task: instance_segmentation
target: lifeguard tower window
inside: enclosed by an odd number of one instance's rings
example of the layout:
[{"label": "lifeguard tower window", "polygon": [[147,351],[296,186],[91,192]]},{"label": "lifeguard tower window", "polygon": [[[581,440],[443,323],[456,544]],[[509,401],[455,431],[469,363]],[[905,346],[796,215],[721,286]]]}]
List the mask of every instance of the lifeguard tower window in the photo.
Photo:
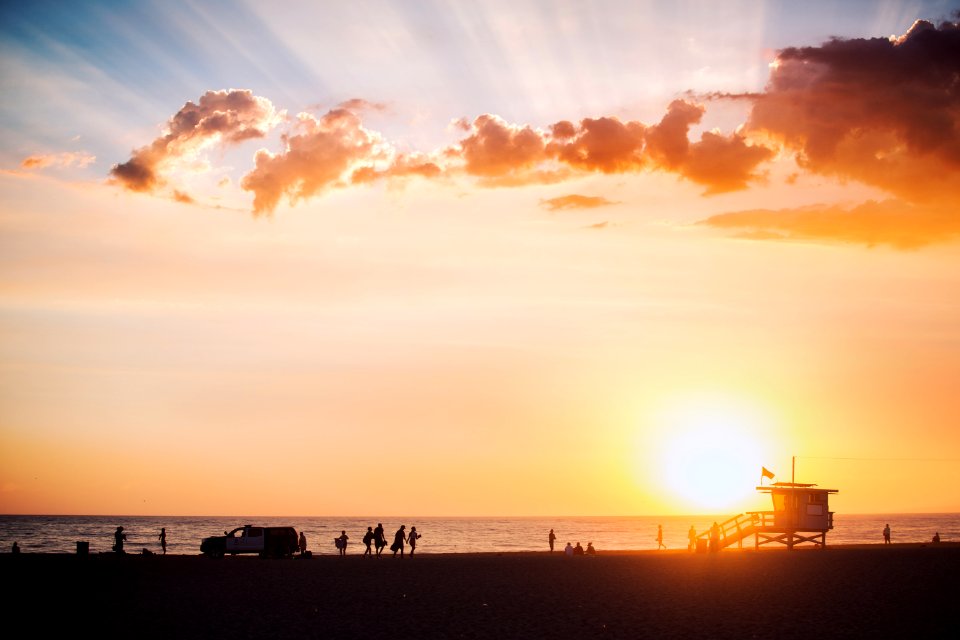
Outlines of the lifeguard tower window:
[{"label": "lifeguard tower window", "polygon": [[809,502],[814,503],[822,504],[826,502],[826,494],[820,493],[812,493],[808,494],[809,498]]},{"label": "lifeguard tower window", "polygon": [[822,516],[824,512],[822,504],[807,504],[807,514],[815,516]]}]

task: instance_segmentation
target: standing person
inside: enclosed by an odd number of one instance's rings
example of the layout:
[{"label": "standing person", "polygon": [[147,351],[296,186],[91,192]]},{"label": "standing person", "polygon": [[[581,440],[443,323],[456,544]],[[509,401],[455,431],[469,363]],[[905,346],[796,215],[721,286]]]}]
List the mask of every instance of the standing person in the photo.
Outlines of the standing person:
[{"label": "standing person", "polygon": [[167,547],[165,527],[162,527],[160,533],[158,537],[164,556],[166,553],[166,545]]},{"label": "standing person", "polygon": [[404,543],[406,540],[405,525],[401,525],[395,534],[394,542],[391,546],[391,550],[393,551],[394,558],[399,550],[401,558],[404,556]]},{"label": "standing person", "polygon": [[549,548],[551,553],[554,551],[554,545],[556,538],[556,536],[553,529],[551,527],[548,537]]},{"label": "standing person", "polygon": [[301,555],[305,554],[307,547],[307,540],[304,531],[301,530],[299,534],[298,543],[298,547]]},{"label": "standing person", "polygon": [[122,526],[118,526],[116,530],[114,535],[115,539],[115,544],[113,550],[118,553],[124,553],[123,544],[126,539],[126,534],[122,532],[125,530]]},{"label": "standing person", "polygon": [[13,554],[20,554],[21,550],[17,541],[14,541],[11,552]]},{"label": "standing person", "polygon": [[417,541],[421,536],[417,531],[415,526],[412,526],[408,537],[408,541],[410,548],[409,555],[412,557],[414,554],[417,542]]},{"label": "standing person", "polygon": [[378,523],[377,527],[373,531],[377,558],[381,556],[382,551],[386,546],[384,531],[382,523]]},{"label": "standing person", "polygon": [[697,537],[696,530],[692,524],[688,532],[688,551],[696,551],[696,545]]},{"label": "standing person", "polygon": [[339,555],[345,556],[346,546],[347,548],[347,542],[349,538],[345,532],[345,530],[342,530],[341,535],[336,539],[337,545],[336,545],[339,550]]},{"label": "standing person", "polygon": [[663,536],[662,525],[658,525],[658,530],[656,539],[658,543],[658,547],[657,550],[660,550],[660,548],[667,548],[663,543]]},{"label": "standing person", "polygon": [[718,523],[715,521],[712,526],[710,532],[710,550],[713,552],[718,552],[720,543],[720,529]]},{"label": "standing person", "polygon": [[889,524],[886,524],[883,530],[883,534],[884,544],[891,544],[891,532]]},{"label": "standing person", "polygon": [[[371,546],[375,538],[375,535],[372,528],[368,526],[367,531],[362,539],[362,541],[365,545],[364,557],[368,556],[372,556],[372,551]],[[378,550],[378,556],[379,554],[379,548]]]}]

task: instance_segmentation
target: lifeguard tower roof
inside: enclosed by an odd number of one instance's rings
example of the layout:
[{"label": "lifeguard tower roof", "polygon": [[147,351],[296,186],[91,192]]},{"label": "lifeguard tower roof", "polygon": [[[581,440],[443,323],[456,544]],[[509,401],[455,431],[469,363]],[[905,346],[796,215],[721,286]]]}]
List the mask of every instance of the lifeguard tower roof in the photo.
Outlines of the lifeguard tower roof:
[{"label": "lifeguard tower roof", "polygon": [[762,492],[787,491],[801,491],[807,493],[838,493],[837,489],[815,489],[816,484],[808,483],[776,482],[769,485],[761,486],[756,487],[756,490]]}]

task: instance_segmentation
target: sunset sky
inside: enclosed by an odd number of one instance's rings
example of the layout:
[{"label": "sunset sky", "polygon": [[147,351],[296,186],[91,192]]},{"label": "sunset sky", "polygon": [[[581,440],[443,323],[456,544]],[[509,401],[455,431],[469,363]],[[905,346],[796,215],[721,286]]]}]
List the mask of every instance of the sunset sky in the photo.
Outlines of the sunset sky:
[{"label": "sunset sky", "polygon": [[768,506],[754,491],[764,465],[786,482],[796,455],[798,480],[840,490],[830,503],[837,513],[960,512],[960,1],[374,2],[6,2],[0,9],[0,512],[20,514],[283,515],[604,515],[726,513]]}]

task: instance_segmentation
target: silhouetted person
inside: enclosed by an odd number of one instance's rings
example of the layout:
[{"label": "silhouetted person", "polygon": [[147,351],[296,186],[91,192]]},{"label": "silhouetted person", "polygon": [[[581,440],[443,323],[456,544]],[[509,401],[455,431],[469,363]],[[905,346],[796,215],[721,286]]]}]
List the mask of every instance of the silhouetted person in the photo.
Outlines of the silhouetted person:
[{"label": "silhouetted person", "polygon": [[406,539],[405,530],[405,525],[401,525],[395,534],[394,542],[391,546],[391,550],[393,551],[394,558],[399,550],[401,558],[402,558],[404,554],[404,543]]},{"label": "silhouetted person", "polygon": [[163,553],[166,554],[166,545],[167,547],[165,527],[162,527],[159,535],[158,536]]},{"label": "silhouetted person", "polygon": [[656,539],[658,543],[657,551],[661,548],[667,548],[663,543],[663,536],[662,525],[658,525],[658,530]]},{"label": "silhouetted person", "polygon": [[407,539],[410,547],[409,555],[412,557],[414,554],[417,542],[418,539],[422,537],[416,530],[416,526],[412,526]]},{"label": "silhouetted person", "polygon": [[579,541],[578,541],[576,545],[573,550],[573,555],[584,555],[584,550]]},{"label": "silhouetted person", "polygon": [[718,523],[715,521],[712,526],[710,532],[710,550],[713,552],[718,552],[720,548],[720,529]]},{"label": "silhouetted person", "polygon": [[367,531],[361,541],[365,544],[365,550],[363,556],[372,556],[372,551],[371,546],[375,538],[375,535],[372,528],[368,526]]},{"label": "silhouetted person", "polygon": [[122,526],[118,526],[116,530],[114,535],[115,539],[115,544],[113,550],[118,553],[124,553],[123,546],[124,542],[126,539],[126,534],[123,533],[124,528]]},{"label": "silhouetted person", "polygon": [[565,547],[564,552],[565,556],[573,556],[574,552],[574,549],[570,542],[568,542]]},{"label": "silhouetted person", "polygon": [[548,537],[549,548],[551,553],[554,551],[554,545],[556,538],[553,528],[552,530],[551,528]]},{"label": "silhouetted person", "polygon": [[936,544],[941,542],[941,538],[940,537],[939,532],[935,532],[935,534],[932,539],[932,542]]},{"label": "silhouetted person", "polygon": [[596,555],[596,551],[592,544],[592,542],[588,542],[588,544],[585,551],[586,555]]},{"label": "silhouetted person", "polygon": [[891,532],[889,524],[886,524],[883,530],[883,534],[884,544],[891,544]]},{"label": "silhouetted person", "polygon": [[307,549],[307,540],[304,532],[302,530],[299,535],[298,542],[298,547],[301,555],[305,553]]},{"label": "silhouetted person", "polygon": [[695,551],[696,549],[697,536],[696,531],[692,524],[688,532],[688,551]]},{"label": "silhouetted person", "polygon": [[378,558],[381,554],[383,549],[387,546],[384,529],[382,523],[378,523],[378,526],[374,530],[374,544]]},{"label": "silhouetted person", "polygon": [[21,550],[17,541],[15,541],[12,546],[11,553],[14,554],[20,554]]},{"label": "silhouetted person", "polygon": [[346,546],[347,548],[347,542],[349,538],[345,532],[345,530],[342,530],[341,534],[342,535],[335,539],[337,544],[336,545],[339,551],[339,555],[345,556]]}]

